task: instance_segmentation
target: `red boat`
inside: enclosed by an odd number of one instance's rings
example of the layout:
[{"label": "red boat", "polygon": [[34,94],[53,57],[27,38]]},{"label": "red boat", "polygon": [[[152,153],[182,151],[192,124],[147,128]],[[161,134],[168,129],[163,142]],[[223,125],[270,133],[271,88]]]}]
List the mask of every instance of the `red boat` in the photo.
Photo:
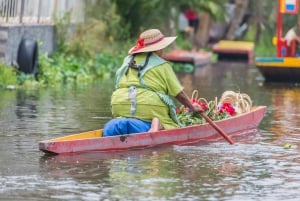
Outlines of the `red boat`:
[{"label": "red boat", "polygon": [[201,67],[206,65],[210,63],[211,61],[212,54],[210,52],[198,51],[191,51],[176,49],[177,50],[173,50],[163,56],[164,59],[169,61],[176,62],[190,63],[196,66],[197,67]]},{"label": "red boat", "polygon": [[[140,149],[150,147],[168,145],[184,145],[197,143],[203,141],[205,142],[210,141],[216,141],[224,138],[209,124],[205,123],[200,125],[195,125],[181,128],[151,132],[108,137],[102,137],[102,129],[56,138],[39,142],[39,149],[45,153],[60,154],[64,153],[87,152],[95,151],[102,152],[106,152],[119,151],[133,149]],[[215,121],[215,124],[225,132],[229,136],[242,135],[250,132],[257,128],[264,116],[266,110],[266,106],[258,106],[252,108],[251,112],[244,113],[225,119],[219,121]]]}]

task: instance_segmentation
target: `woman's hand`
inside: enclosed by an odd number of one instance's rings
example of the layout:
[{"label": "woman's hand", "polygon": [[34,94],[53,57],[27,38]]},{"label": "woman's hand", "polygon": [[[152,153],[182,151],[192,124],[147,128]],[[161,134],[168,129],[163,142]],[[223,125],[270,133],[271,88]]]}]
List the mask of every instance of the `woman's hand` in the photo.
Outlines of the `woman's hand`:
[{"label": "woman's hand", "polygon": [[195,103],[193,103],[192,106],[193,106],[192,111],[195,113],[200,113],[204,111],[200,105]]},{"label": "woman's hand", "polygon": [[191,103],[191,101],[187,95],[186,95],[184,91],[181,91],[176,97],[176,99],[180,101],[183,105],[189,108],[195,113],[203,112],[204,111],[201,106],[195,103]]}]

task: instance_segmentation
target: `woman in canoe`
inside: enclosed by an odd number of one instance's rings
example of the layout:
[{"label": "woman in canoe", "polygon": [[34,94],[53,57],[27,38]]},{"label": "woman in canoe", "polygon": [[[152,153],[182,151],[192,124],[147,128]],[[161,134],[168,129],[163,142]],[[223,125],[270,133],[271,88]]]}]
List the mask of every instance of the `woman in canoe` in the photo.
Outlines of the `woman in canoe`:
[{"label": "woman in canoe", "polygon": [[165,48],[175,41],[176,37],[166,37],[157,29],[150,29],[141,33],[136,45],[129,50],[128,55],[124,60],[122,66],[116,71],[116,79],[115,90],[112,95],[111,100],[111,104],[112,114],[114,118],[104,125],[103,136],[109,136],[160,130],[161,129],[168,129],[180,127],[175,111],[176,107],[172,99],[173,96],[181,103],[195,112],[201,112],[202,108],[196,104],[192,104],[189,98],[184,91],[183,88],[175,74],[171,65],[161,57]]}]

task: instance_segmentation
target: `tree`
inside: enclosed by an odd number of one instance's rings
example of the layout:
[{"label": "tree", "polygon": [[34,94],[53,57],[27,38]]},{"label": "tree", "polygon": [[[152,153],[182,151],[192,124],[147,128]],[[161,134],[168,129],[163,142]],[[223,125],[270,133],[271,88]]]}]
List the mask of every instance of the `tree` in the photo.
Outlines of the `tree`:
[{"label": "tree", "polygon": [[227,33],[225,37],[228,40],[234,40],[235,38],[235,32],[238,28],[239,27],[241,22],[247,11],[248,5],[248,0],[236,0],[235,4],[235,8],[233,17],[229,26],[228,32]]}]

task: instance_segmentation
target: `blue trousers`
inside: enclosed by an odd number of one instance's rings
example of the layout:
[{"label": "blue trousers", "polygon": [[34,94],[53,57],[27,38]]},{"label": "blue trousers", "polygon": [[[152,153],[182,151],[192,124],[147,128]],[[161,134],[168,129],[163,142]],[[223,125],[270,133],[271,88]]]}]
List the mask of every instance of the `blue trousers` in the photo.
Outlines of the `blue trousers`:
[{"label": "blue trousers", "polygon": [[104,125],[103,131],[103,135],[104,137],[108,136],[112,136],[126,134],[136,133],[147,132],[151,127],[151,122],[148,122],[133,118],[116,118],[111,120]]}]

